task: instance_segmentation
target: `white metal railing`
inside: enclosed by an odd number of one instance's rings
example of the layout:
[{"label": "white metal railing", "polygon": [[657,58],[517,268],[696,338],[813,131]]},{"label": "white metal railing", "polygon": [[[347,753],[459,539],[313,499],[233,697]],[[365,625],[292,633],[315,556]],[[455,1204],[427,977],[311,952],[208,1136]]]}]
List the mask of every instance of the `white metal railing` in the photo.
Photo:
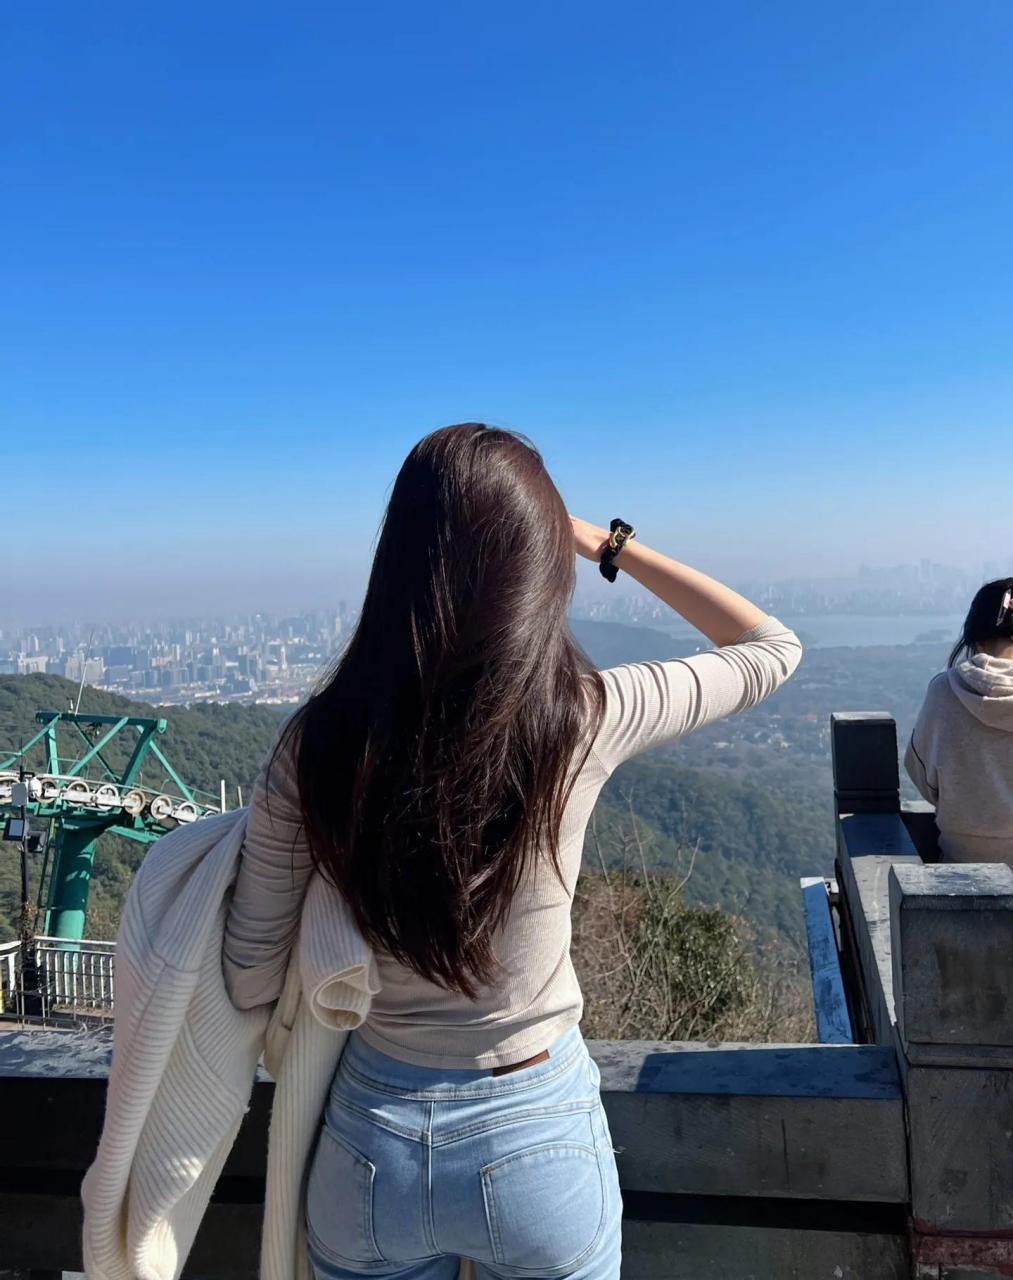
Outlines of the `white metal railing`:
[{"label": "white metal railing", "polygon": [[80,1012],[112,1012],[114,1005],[114,975],[115,943],[107,941],[62,939],[46,936],[35,938],[38,987],[42,1002],[43,1015]]},{"label": "white metal railing", "polygon": [[18,1007],[18,980],[20,945],[19,941],[14,941],[0,944],[0,1013],[15,1013]]}]

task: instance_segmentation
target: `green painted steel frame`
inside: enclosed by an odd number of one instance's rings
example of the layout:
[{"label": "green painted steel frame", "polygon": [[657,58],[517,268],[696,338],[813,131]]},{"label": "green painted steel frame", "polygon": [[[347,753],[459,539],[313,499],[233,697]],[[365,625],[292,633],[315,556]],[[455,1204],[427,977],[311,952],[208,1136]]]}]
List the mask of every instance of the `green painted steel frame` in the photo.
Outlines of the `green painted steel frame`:
[{"label": "green painted steel frame", "polygon": [[[42,728],[17,752],[0,762],[0,769],[7,770],[25,759],[37,745],[44,742],[47,772],[66,777],[82,777],[87,766],[96,761],[108,779],[122,787],[134,786],[148,752],[159,762],[184,799],[199,804],[194,791],[184,783],[154,739],[168,728],[164,718],[39,711],[35,718]],[[83,934],[96,840],[107,831],[147,845],[162,834],[150,828],[142,817],[127,819],[125,815],[68,815],[63,805],[36,802],[29,807],[36,816],[49,819],[51,834],[55,825],[55,847],[48,899],[46,932],[56,928],[61,936],[78,940]],[[73,727],[88,749],[63,771],[58,748],[57,730],[60,723]],[[117,736],[125,729],[137,729],[137,739],[126,765],[119,773],[102,753]],[[94,742],[85,730],[105,730]]]}]

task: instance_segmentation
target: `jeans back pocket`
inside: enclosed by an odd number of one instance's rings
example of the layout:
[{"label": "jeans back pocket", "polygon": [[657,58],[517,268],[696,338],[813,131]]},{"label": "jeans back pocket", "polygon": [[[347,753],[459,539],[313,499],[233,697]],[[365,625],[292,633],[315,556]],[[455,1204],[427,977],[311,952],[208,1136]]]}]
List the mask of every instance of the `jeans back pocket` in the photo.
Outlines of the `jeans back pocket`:
[{"label": "jeans back pocket", "polygon": [[571,1141],[548,1143],[527,1148],[497,1160],[482,1169],[482,1187],[493,1258],[497,1264],[544,1278],[572,1268],[593,1250],[600,1237],[605,1217],[605,1190],[596,1146]]},{"label": "jeans back pocket", "polygon": [[341,1263],[365,1264],[385,1261],[376,1246],[373,1225],[373,1201],[375,1166],[325,1125],[321,1131],[307,1186],[306,1205],[307,1229],[310,1245],[331,1260]]}]

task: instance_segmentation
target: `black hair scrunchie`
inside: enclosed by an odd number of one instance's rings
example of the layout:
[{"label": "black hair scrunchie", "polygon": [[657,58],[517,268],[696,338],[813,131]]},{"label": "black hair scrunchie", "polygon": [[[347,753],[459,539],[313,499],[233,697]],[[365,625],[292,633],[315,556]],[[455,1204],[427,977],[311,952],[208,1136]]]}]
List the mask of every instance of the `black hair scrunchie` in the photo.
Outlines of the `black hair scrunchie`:
[{"label": "black hair scrunchie", "polygon": [[636,532],[633,526],[618,518],[614,518],[610,523],[610,535],[608,544],[601,556],[599,564],[601,574],[610,582],[614,582],[619,573],[614,561],[625,544],[636,536]]}]

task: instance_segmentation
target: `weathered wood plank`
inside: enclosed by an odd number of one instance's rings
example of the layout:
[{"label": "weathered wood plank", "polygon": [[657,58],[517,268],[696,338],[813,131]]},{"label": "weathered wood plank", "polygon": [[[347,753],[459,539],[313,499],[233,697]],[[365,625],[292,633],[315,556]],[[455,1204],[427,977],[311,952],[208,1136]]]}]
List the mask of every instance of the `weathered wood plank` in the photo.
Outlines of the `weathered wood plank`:
[{"label": "weathered wood plank", "polygon": [[923,1046],[923,1062],[930,1045],[961,1046],[965,1054],[973,1054],[974,1046],[990,1046],[1006,1053],[1013,1066],[1013,870],[1003,864],[894,866],[890,878],[891,929],[893,940],[893,973],[898,1027],[906,1047],[915,1042]]},{"label": "weathered wood plank", "polygon": [[854,1037],[843,982],[835,932],[831,915],[826,883],[822,878],[802,878],[801,887],[818,1040],[824,1044],[852,1044]]}]

